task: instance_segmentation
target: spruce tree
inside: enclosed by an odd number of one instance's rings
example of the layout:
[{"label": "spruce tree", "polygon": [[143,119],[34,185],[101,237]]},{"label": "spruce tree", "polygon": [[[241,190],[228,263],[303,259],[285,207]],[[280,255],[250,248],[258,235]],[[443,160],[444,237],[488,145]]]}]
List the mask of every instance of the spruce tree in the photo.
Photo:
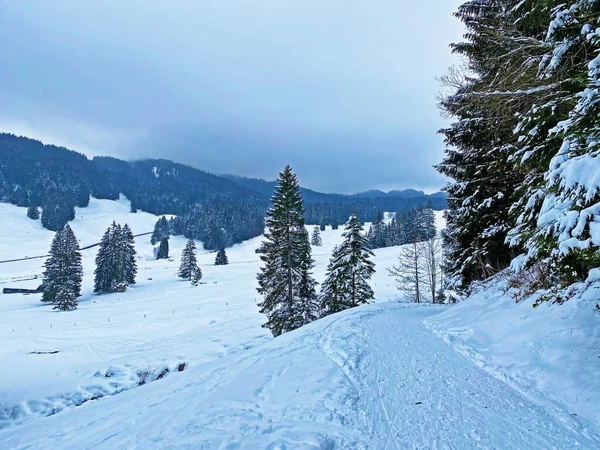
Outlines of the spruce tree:
[{"label": "spruce tree", "polygon": [[154,230],[151,237],[151,244],[154,245],[157,243],[162,241],[165,237],[168,238],[170,234],[170,227],[168,222],[165,216],[163,216],[159,219],[158,219],[155,225]]},{"label": "spruce tree", "polygon": [[169,255],[169,248],[168,237],[163,237],[160,242],[157,254],[157,259],[168,259]]},{"label": "spruce tree", "polygon": [[202,278],[203,274],[199,266],[196,265],[193,271],[191,281],[193,286],[197,286],[200,282]]},{"label": "spruce tree", "polygon": [[225,249],[224,247],[221,247],[217,253],[215,259],[215,265],[227,265],[228,263],[228,258],[226,254]]},{"label": "spruce tree", "polygon": [[131,285],[135,284],[135,278],[137,274],[136,254],[134,236],[131,230],[127,224],[125,224],[122,231],[122,235],[124,240],[125,258],[125,262],[124,266],[125,274],[124,278],[127,285]]},{"label": "spruce tree", "polygon": [[180,267],[178,273],[178,277],[191,281],[194,275],[197,266],[196,249],[196,245],[194,239],[189,239],[184,248],[182,252],[181,259]]},{"label": "spruce tree", "polygon": [[27,217],[28,217],[33,220],[38,220],[40,216],[38,207],[36,206],[29,206],[27,210]]},{"label": "spruce tree", "polygon": [[372,224],[368,234],[368,242],[369,248],[373,249],[384,248],[387,244],[384,235],[385,223],[384,225],[383,214],[378,209],[376,217]]},{"label": "spruce tree", "polygon": [[259,304],[260,312],[267,316],[267,322],[262,326],[269,329],[274,336],[296,329],[316,318],[315,303],[315,283],[310,272],[314,264],[311,258],[311,249],[304,221],[304,208],[297,178],[290,166],[286,166],[277,179],[278,184],[271,199],[272,207],[267,211],[265,240],[261,246],[263,267],[258,275],[258,291],[265,299]]},{"label": "spruce tree", "polygon": [[114,248],[112,245],[112,238],[113,226],[109,226],[102,238],[100,243],[98,252],[95,261],[96,267],[94,273],[95,274],[94,289],[94,293],[112,292],[114,287],[113,282],[115,275],[115,260]]},{"label": "spruce tree", "polygon": [[346,309],[369,303],[375,295],[367,282],[375,272],[374,263],[369,259],[374,255],[367,247],[368,243],[366,237],[362,235],[363,230],[357,217],[353,214],[346,224],[343,235],[344,239],[343,243],[334,249],[327,270],[326,279],[322,286],[320,298],[321,316],[324,316],[342,311]]},{"label": "spruce tree", "polygon": [[67,224],[63,229],[58,231],[55,236],[51,245],[50,256],[44,265],[45,269],[43,276],[43,292],[42,301],[54,304],[54,308],[65,311],[76,309],[77,305],[77,299],[81,294],[81,288],[83,273],[79,245],[75,236],[70,227]]},{"label": "spruce tree", "polygon": [[313,231],[311,239],[311,245],[316,246],[322,246],[322,239],[320,234],[320,230],[319,226],[315,226],[313,230]]},{"label": "spruce tree", "polygon": [[94,288],[94,293],[109,293],[119,291],[124,291],[128,285],[135,284],[135,277],[137,273],[137,265],[135,259],[134,237],[127,224],[123,227],[119,224],[113,221],[102,237],[96,259],[95,279]]}]

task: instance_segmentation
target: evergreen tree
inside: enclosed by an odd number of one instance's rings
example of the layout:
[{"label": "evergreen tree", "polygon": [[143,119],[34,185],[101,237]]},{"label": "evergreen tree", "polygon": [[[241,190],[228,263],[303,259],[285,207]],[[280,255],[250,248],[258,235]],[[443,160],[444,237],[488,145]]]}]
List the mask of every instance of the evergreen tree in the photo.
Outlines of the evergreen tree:
[{"label": "evergreen tree", "polygon": [[124,240],[125,254],[125,260],[124,269],[125,271],[124,278],[127,285],[131,285],[135,284],[135,278],[137,274],[136,252],[135,247],[135,243],[134,236],[131,230],[127,224],[125,224],[122,231],[122,235]]},{"label": "evergreen tree", "polygon": [[168,237],[163,237],[160,242],[156,258],[159,259],[168,259],[169,255],[169,248]]},{"label": "evergreen tree", "polygon": [[320,234],[320,230],[319,226],[315,226],[313,230],[313,231],[311,239],[311,245],[316,246],[322,246],[322,239]]},{"label": "evergreen tree", "polygon": [[113,281],[115,277],[115,261],[114,246],[112,240],[113,226],[116,224],[114,223],[107,229],[102,238],[100,243],[98,252],[95,261],[96,267],[94,272],[95,276],[94,289],[94,293],[112,292],[114,288]]},{"label": "evergreen tree", "polygon": [[384,232],[385,226],[383,218],[383,214],[378,209],[377,214],[375,219],[372,224],[368,234],[368,242],[369,248],[373,249],[382,248],[387,246],[385,239]]},{"label": "evergreen tree", "polygon": [[40,216],[38,207],[36,206],[29,206],[27,210],[27,217],[28,217],[33,220],[38,220]]},{"label": "evergreen tree", "polygon": [[165,237],[168,238],[170,234],[170,230],[169,223],[164,215],[156,222],[151,238],[151,244],[154,245],[157,243],[162,241]]},{"label": "evergreen tree", "polygon": [[191,281],[194,275],[197,266],[196,251],[196,245],[194,240],[189,239],[185,247],[182,252],[180,268],[179,267],[178,276],[181,278],[186,279]]},{"label": "evergreen tree", "polygon": [[55,309],[65,310],[72,310],[77,308],[77,299],[81,294],[81,288],[83,273],[79,245],[75,236],[70,227],[67,224],[64,229],[58,231],[55,236],[51,246],[50,255],[44,266],[45,270],[43,276],[43,292],[42,301],[55,304]]},{"label": "evergreen tree", "polygon": [[200,282],[202,278],[203,274],[199,266],[195,266],[194,270],[193,271],[191,281],[193,286],[197,286]]},{"label": "evergreen tree", "polygon": [[96,262],[94,290],[95,293],[109,293],[113,292],[124,291],[128,285],[135,284],[135,279],[137,272],[137,265],[135,259],[134,237],[128,225],[122,226],[113,221],[113,222],[106,231],[101,240],[96,258]]},{"label": "evergreen tree", "polygon": [[363,236],[360,222],[356,216],[352,215],[346,224],[343,235],[344,239],[343,243],[334,249],[327,270],[326,279],[322,286],[320,298],[321,316],[324,316],[342,311],[346,309],[369,303],[375,295],[367,282],[375,272],[374,263],[369,259],[374,255],[368,248],[367,238]]},{"label": "evergreen tree", "polygon": [[217,252],[215,260],[215,265],[227,265],[228,263],[228,258],[226,254],[225,249],[224,247],[220,247],[222,248]]},{"label": "evergreen tree", "polygon": [[263,266],[258,276],[258,291],[265,299],[259,304],[260,312],[267,315],[267,322],[262,326],[270,329],[274,336],[293,330],[309,322],[316,316],[315,305],[315,284],[310,272],[313,266],[310,243],[305,227],[303,203],[297,178],[290,166],[286,166],[277,179],[278,184],[271,199],[272,207],[267,211],[265,240],[261,246]]}]

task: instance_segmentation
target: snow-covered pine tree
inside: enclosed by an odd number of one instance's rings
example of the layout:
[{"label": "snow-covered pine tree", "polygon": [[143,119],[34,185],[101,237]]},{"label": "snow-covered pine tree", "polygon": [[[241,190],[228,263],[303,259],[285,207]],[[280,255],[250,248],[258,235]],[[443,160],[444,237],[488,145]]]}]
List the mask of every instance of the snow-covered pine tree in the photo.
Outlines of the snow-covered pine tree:
[{"label": "snow-covered pine tree", "polygon": [[183,279],[189,280],[191,281],[194,275],[197,266],[196,249],[196,245],[194,239],[189,239],[186,244],[182,252],[181,259],[180,267],[178,272],[178,276]]},{"label": "snow-covered pine tree", "polygon": [[314,267],[314,261],[311,254],[311,248],[308,231],[304,228],[301,235],[302,243],[300,256],[299,260],[300,278],[298,290],[299,300],[296,304],[297,312],[298,316],[302,315],[305,323],[309,323],[319,318],[320,307],[318,303],[318,297],[316,287],[317,283],[312,276],[312,270]]},{"label": "snow-covered pine tree", "polygon": [[375,272],[374,264],[370,259],[374,254],[367,248],[368,244],[366,237],[362,235],[363,230],[357,217],[352,214],[345,226],[345,230],[342,235],[344,240],[333,252],[327,270],[326,279],[322,286],[320,297],[321,317],[342,311],[346,309],[369,303],[375,295],[367,282]]},{"label": "snow-covered pine tree", "polygon": [[124,291],[127,286],[135,283],[135,277],[137,273],[137,267],[135,259],[134,237],[128,225],[122,226],[113,221],[113,222],[106,231],[101,240],[96,258],[96,262],[94,290],[95,293],[108,293],[118,291]]},{"label": "snow-covered pine tree", "polygon": [[[523,146],[518,154],[522,170],[528,174],[527,183],[519,192],[522,199],[512,209],[518,214],[517,225],[510,233],[511,243],[524,246],[525,254],[513,262],[514,270],[524,270],[535,263],[546,275],[547,283],[536,287],[555,290],[554,294],[543,296],[561,301],[576,295],[577,291],[585,291],[596,277],[594,273],[600,268],[600,233],[595,225],[600,209],[600,188],[595,176],[600,172],[600,32],[597,24],[600,13],[600,1],[570,0],[560,4],[544,15],[547,33],[543,40],[547,50],[541,59],[539,78],[546,85],[548,95],[540,99],[522,119],[517,130]],[[528,3],[521,13],[530,15],[536,8]]]},{"label": "snow-covered pine tree", "polygon": [[312,300],[316,297],[315,284],[310,272],[312,265],[310,244],[304,221],[304,209],[297,178],[290,166],[286,166],[277,179],[278,184],[271,199],[272,207],[267,211],[265,240],[261,247],[263,265],[257,277],[259,285],[257,290],[265,299],[259,304],[260,312],[267,316],[267,322],[262,326],[269,329],[274,336],[293,330],[309,322],[316,316],[315,305]]},{"label": "snow-covered pine tree", "polygon": [[127,285],[126,280],[126,242],[121,225],[113,222],[112,228],[113,228],[111,235],[111,246],[113,249],[113,261],[114,266],[113,279],[113,290],[119,292],[125,290]]},{"label": "snow-covered pine tree", "polygon": [[45,269],[43,276],[43,291],[42,302],[49,302],[54,304],[55,309],[65,310],[72,310],[77,308],[77,299],[81,294],[81,287],[83,276],[83,272],[78,242],[70,227],[67,224],[63,229],[58,231],[55,236],[51,245],[50,256],[44,265]]},{"label": "snow-covered pine tree", "polygon": [[112,244],[112,240],[113,226],[111,225],[106,231],[103,236],[100,243],[98,252],[95,260],[96,266],[94,273],[95,274],[94,291],[96,293],[112,292],[114,287],[113,282],[115,275],[115,260],[114,247]]},{"label": "snow-covered pine tree", "polygon": [[215,265],[227,265],[228,263],[228,258],[224,247],[221,247],[217,253],[215,259]]},{"label": "snow-covered pine tree", "polygon": [[169,223],[165,216],[163,216],[159,219],[158,219],[155,225],[154,230],[151,236],[151,244],[154,245],[157,243],[162,241],[165,237],[168,238],[170,234],[170,228]]},{"label": "snow-covered pine tree", "polygon": [[38,220],[40,216],[39,210],[37,206],[29,206],[27,210],[27,217],[28,217],[33,220]]},{"label": "snow-covered pine tree", "polygon": [[[444,85],[453,92],[441,99],[441,109],[455,120],[448,128],[441,130],[447,146],[445,158],[437,169],[453,180],[445,189],[448,194],[447,240],[452,245],[447,249],[449,280],[455,289],[466,289],[471,281],[483,279],[507,267],[518,248],[512,250],[505,239],[514,222],[512,207],[515,200],[523,195],[520,191],[527,173],[515,167],[515,154],[521,144],[515,131],[521,117],[543,98],[549,95],[548,82],[537,77],[538,63],[545,50],[543,41],[544,25],[538,20],[551,10],[549,2],[506,0],[471,0],[461,5],[455,15],[465,24],[467,30],[464,41],[452,45],[453,52],[463,57],[466,63],[465,70],[453,69],[443,78]],[[523,8],[533,8],[537,9],[525,15]]]},{"label": "snow-covered pine tree", "polygon": [[385,226],[382,212],[378,209],[376,217],[372,224],[368,234],[368,244],[370,249],[376,249],[385,247],[388,244],[385,242],[384,231]]},{"label": "snow-covered pine tree", "polygon": [[136,255],[134,235],[128,225],[129,224],[125,224],[122,231],[122,235],[124,240],[125,258],[125,263],[124,267],[125,273],[125,282],[127,285],[131,285],[135,284],[135,278],[137,274],[137,270]]},{"label": "snow-covered pine tree", "polygon": [[163,237],[160,242],[156,258],[159,259],[168,259],[169,255],[169,242],[168,244],[169,238],[167,237]]},{"label": "snow-covered pine tree", "polygon": [[197,286],[200,282],[202,278],[203,274],[200,267],[196,265],[193,271],[191,281],[193,286]]},{"label": "snow-covered pine tree", "polygon": [[311,237],[311,245],[314,246],[322,246],[322,239],[320,234],[320,230],[319,226],[315,226]]}]

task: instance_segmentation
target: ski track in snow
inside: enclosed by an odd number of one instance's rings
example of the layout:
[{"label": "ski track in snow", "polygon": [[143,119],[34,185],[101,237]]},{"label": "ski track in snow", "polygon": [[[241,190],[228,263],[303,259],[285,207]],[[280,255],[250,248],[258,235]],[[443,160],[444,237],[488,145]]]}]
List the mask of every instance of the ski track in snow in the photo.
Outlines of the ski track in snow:
[{"label": "ski track in snow", "polygon": [[177,448],[233,449],[238,448],[291,449],[295,448],[344,449],[423,449],[499,448],[544,449],[599,448],[598,436],[589,436],[575,423],[566,423],[544,407],[524,397],[504,383],[488,374],[454,351],[421,324],[425,318],[440,311],[443,307],[380,304],[372,305],[332,316],[256,347],[188,370],[180,374],[45,418],[0,431],[0,447],[8,449]]}]

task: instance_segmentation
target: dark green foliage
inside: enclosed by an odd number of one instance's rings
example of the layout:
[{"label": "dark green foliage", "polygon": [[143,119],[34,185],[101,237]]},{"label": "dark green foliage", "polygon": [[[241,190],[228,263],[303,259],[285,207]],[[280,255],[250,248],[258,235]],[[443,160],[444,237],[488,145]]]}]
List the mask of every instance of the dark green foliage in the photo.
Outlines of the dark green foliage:
[{"label": "dark green foliage", "polygon": [[267,322],[262,326],[270,329],[274,336],[293,330],[315,319],[317,315],[316,293],[315,289],[316,283],[310,273],[314,263],[311,257],[311,250],[308,233],[305,228],[303,203],[297,178],[288,165],[278,177],[278,185],[271,200],[272,206],[267,212],[265,240],[261,248],[263,265],[258,276],[258,291],[265,299],[259,304],[260,312],[267,316]]},{"label": "dark green foliage", "polygon": [[180,267],[177,275],[181,278],[186,279],[191,281],[197,266],[196,249],[196,245],[194,240],[190,239],[186,244],[182,252]]},{"label": "dark green foliage", "polygon": [[157,260],[164,259],[168,259],[169,257],[169,241],[168,237],[163,237],[160,242],[157,252],[156,257]]},{"label": "dark green foliage", "polygon": [[193,286],[196,286],[201,283],[200,282],[202,278],[203,274],[200,268],[201,267],[196,266],[193,271],[191,281]]},{"label": "dark green foliage", "polygon": [[315,226],[311,237],[311,245],[316,246],[322,246],[322,239],[320,233],[320,228],[317,226]]},{"label": "dark green foliage", "polygon": [[125,224],[122,230],[122,236],[124,248],[123,258],[124,258],[125,281],[127,285],[131,285],[135,284],[135,278],[137,274],[136,254],[134,237],[132,232],[127,223]]},{"label": "dark green foliage", "polygon": [[153,245],[159,242],[164,238],[168,238],[171,235],[169,223],[164,215],[156,222],[153,232],[151,236],[151,244]]},{"label": "dark green foliage", "polygon": [[120,292],[124,290],[128,285],[135,284],[135,278],[137,271],[137,266],[135,260],[135,252],[133,235],[127,224],[123,227],[113,222],[102,237],[96,259],[95,279],[94,288],[94,293],[103,293]]},{"label": "dark green foliage", "polygon": [[33,220],[38,220],[40,216],[39,210],[37,206],[29,206],[27,210],[27,217],[28,217]]},{"label": "dark green foliage", "polygon": [[221,247],[217,253],[215,259],[215,265],[227,265],[228,263],[228,258],[224,247]]},{"label": "dark green foliage", "polygon": [[326,278],[321,288],[320,299],[321,317],[342,311],[346,309],[369,303],[375,295],[367,282],[375,272],[374,263],[369,259],[374,255],[367,247],[367,239],[363,234],[359,219],[353,214],[347,222],[343,235],[344,239],[343,243],[334,249],[327,269]]},{"label": "dark green foliage", "polygon": [[52,303],[55,309],[64,310],[64,311],[76,309],[77,305],[77,299],[81,294],[81,286],[83,275],[79,245],[70,227],[68,225],[63,229],[58,231],[53,240],[50,251],[50,256],[44,265],[42,302]]}]

